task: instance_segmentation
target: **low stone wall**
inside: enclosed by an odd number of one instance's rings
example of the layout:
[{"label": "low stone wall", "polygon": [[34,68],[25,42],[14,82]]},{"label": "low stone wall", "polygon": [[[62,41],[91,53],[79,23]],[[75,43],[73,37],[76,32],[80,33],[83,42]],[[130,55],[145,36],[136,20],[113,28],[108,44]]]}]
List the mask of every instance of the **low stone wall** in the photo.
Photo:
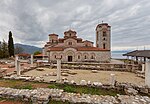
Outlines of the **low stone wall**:
[{"label": "low stone wall", "polygon": [[[69,82],[67,79],[65,79],[60,82],[63,84],[68,84],[78,86],[94,87],[95,87],[106,90],[113,90],[117,92],[120,92],[125,93],[131,95],[141,94],[142,95],[150,96],[150,88],[146,86],[140,86],[130,83],[120,83],[116,81],[115,81],[114,85],[108,84],[103,84],[100,82],[95,82],[91,83],[90,81],[86,82],[85,80],[81,80],[80,83],[77,83],[74,81],[73,80]],[[37,82],[50,83],[48,84],[52,83],[56,83],[58,81],[54,80],[46,81],[41,77],[32,77],[28,76],[16,77],[10,76],[12,77],[4,77],[4,79],[15,80],[23,80],[33,82]]]},{"label": "low stone wall", "polygon": [[[62,63],[61,66],[63,69],[78,69],[93,70],[98,70],[113,71],[123,71],[132,72],[136,72],[137,70],[141,70],[141,66],[140,65],[130,64],[117,64],[103,63]],[[55,68],[57,67],[56,64],[54,64],[50,65],[51,68]]]},{"label": "low stone wall", "polygon": [[55,89],[41,88],[36,89],[32,90],[24,89],[18,89],[8,88],[0,87],[0,96],[1,98],[14,99],[19,99],[23,101],[32,102],[32,104],[47,104],[50,100],[51,99],[57,100],[65,102],[66,101],[68,101],[72,103],[81,103],[96,104],[100,103],[104,104],[134,104],[132,103],[141,104],[149,104],[150,102],[150,98],[146,96],[142,96],[136,95],[137,96],[130,95],[132,96],[126,95],[119,95],[119,94],[116,96],[115,97],[107,95],[108,96],[98,95],[83,94],[75,93],[69,93],[65,92],[62,90]]}]

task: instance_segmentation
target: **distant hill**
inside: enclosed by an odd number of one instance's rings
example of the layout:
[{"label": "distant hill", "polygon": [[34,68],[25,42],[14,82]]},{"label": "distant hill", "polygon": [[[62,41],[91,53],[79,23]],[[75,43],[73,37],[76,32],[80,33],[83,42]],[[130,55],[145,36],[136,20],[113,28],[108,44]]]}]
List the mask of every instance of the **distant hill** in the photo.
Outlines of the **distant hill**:
[{"label": "distant hill", "polygon": [[27,53],[31,54],[35,52],[36,51],[41,51],[42,53],[42,48],[36,47],[37,46],[26,45],[17,43],[13,45],[16,47],[17,46],[23,48],[24,52],[23,50],[23,53]]},{"label": "distant hill", "polygon": [[115,50],[111,52],[113,53],[126,53],[132,51],[130,50],[123,50],[115,51]]}]

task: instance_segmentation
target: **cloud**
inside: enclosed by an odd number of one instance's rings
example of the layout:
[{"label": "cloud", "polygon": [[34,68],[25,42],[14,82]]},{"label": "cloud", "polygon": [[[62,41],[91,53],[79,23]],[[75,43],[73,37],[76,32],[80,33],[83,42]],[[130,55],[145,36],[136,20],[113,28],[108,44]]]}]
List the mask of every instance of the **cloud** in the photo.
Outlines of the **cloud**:
[{"label": "cloud", "polygon": [[18,42],[26,44],[35,45],[41,47],[48,41],[48,33],[55,33],[62,37],[64,32],[70,28],[76,30],[78,34],[78,37],[95,42],[95,31],[96,25],[102,21],[109,23],[112,27],[111,33],[112,45],[112,49],[124,49],[132,47],[133,48],[146,46],[150,45],[149,37],[150,39],[150,14],[149,10],[150,4],[149,0],[91,0],[56,0],[58,1],[52,0],[1,0],[0,5],[0,40],[4,39],[7,40],[9,30],[13,31],[13,36],[16,43]]}]

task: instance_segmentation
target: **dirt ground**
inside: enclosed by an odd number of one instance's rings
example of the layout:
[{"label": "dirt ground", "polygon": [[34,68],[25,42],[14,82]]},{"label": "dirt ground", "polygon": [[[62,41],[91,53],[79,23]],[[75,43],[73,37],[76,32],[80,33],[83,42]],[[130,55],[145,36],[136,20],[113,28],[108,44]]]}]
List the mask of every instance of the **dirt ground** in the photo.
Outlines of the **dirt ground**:
[{"label": "dirt ground", "polygon": [[[74,73],[78,73],[74,75],[68,74],[68,76],[61,76],[61,78],[65,78],[64,77],[68,79],[69,81],[73,80],[78,83],[82,80],[84,80],[94,82],[109,83],[110,81],[110,74],[113,74],[111,73],[115,74],[115,77],[118,82],[125,82],[132,83],[138,85],[144,85],[144,79],[141,78],[136,76],[136,74],[128,72],[111,71],[98,71],[98,73],[92,73],[92,71],[90,70],[72,70],[70,69],[69,71]],[[43,76],[45,80],[50,81],[52,79],[56,79],[56,76],[45,76],[43,75],[48,74],[54,72],[56,73],[56,69],[54,69],[44,68],[44,71],[40,71],[34,70],[24,73],[25,75],[34,76]]]}]

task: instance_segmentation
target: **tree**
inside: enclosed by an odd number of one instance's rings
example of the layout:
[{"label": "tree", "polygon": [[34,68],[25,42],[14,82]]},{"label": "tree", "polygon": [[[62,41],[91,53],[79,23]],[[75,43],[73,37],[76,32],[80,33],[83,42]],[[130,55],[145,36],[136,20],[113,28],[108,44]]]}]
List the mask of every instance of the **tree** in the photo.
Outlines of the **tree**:
[{"label": "tree", "polygon": [[1,58],[8,58],[9,56],[8,50],[8,46],[6,42],[5,41],[4,39],[3,42],[1,45]]},{"label": "tree", "polygon": [[22,47],[16,46],[15,49],[15,54],[18,54],[23,53],[24,49]]},{"label": "tree", "polygon": [[11,31],[10,30],[9,34],[8,47],[9,54],[10,58],[12,56],[14,56],[14,45],[12,35]]},{"label": "tree", "polygon": [[35,55],[41,54],[41,52],[39,51],[35,51],[34,54]]},{"label": "tree", "polygon": [[2,58],[2,42],[0,40],[0,58]]}]

